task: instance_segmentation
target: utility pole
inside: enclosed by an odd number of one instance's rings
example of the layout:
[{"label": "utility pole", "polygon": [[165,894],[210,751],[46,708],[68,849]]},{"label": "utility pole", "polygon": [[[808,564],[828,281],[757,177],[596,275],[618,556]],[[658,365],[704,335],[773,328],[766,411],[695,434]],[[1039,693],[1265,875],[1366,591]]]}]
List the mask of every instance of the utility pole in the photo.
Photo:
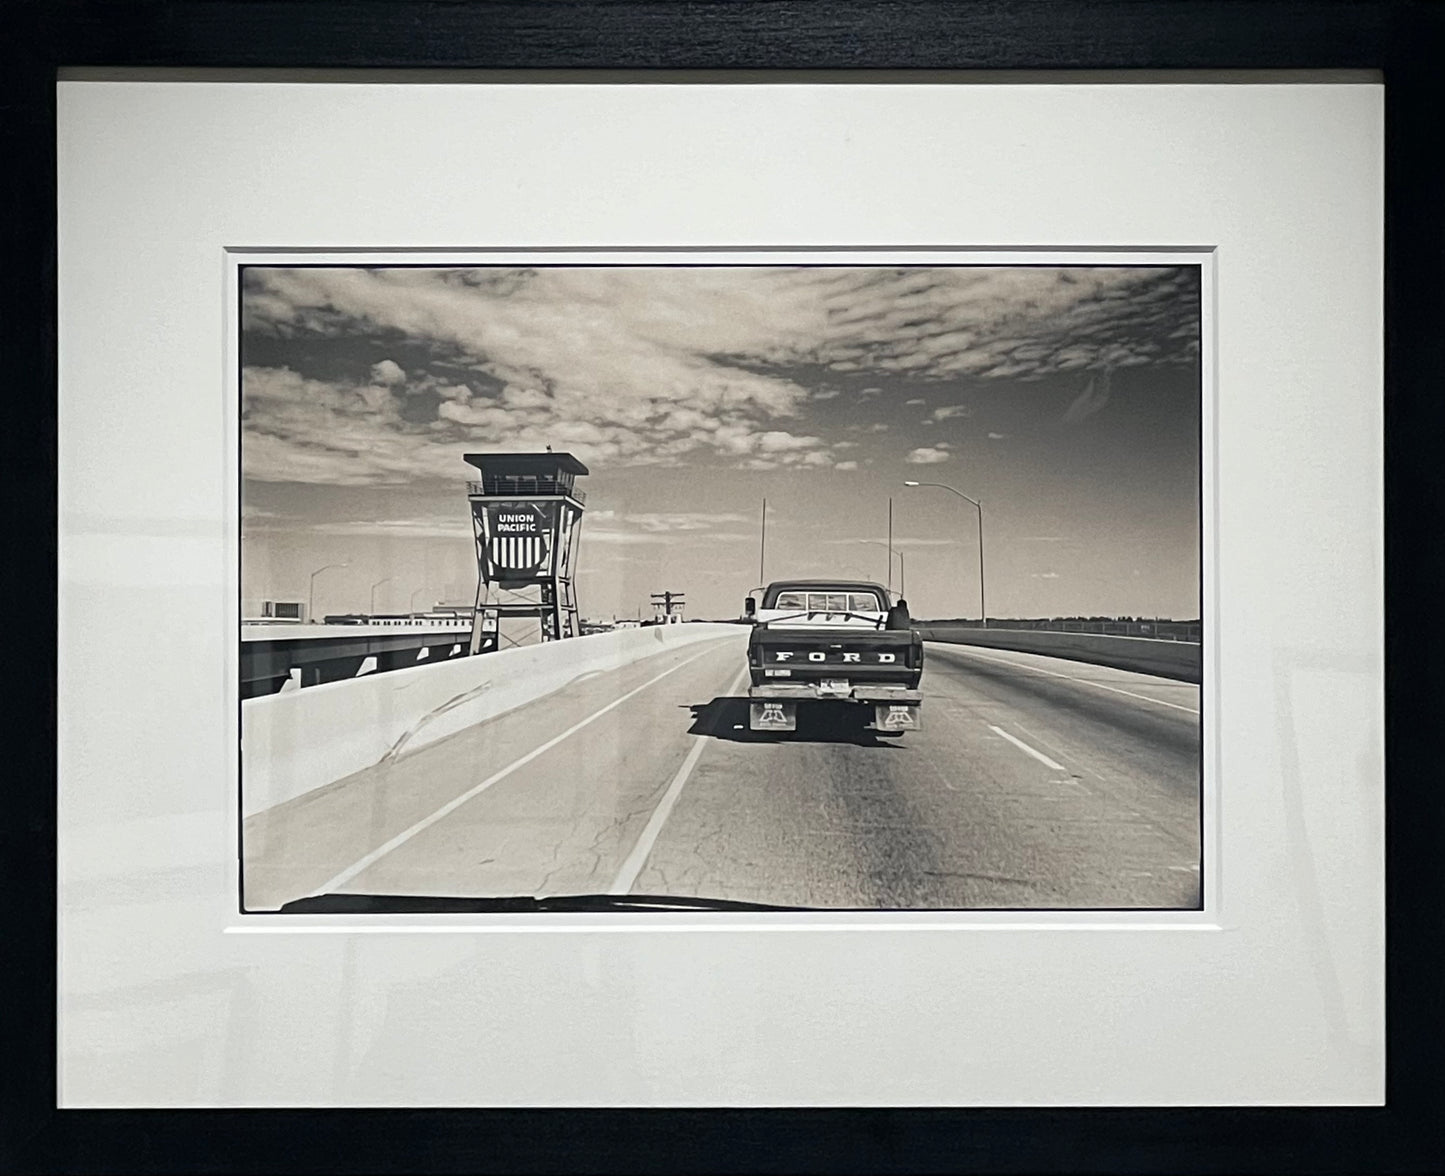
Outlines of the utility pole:
[{"label": "utility pole", "polygon": [[891,595],[892,559],[893,553],[893,498],[889,495],[888,504],[888,521],[887,544],[889,557],[888,562],[888,576],[887,589]]},{"label": "utility pole", "polygon": [[767,510],[767,500],[764,496],[762,500],[762,516],[761,523],[759,572],[758,583],[761,585],[766,583],[764,570],[765,566],[766,528]]},{"label": "utility pole", "polygon": [[674,614],[674,605],[679,614],[685,604],[684,597],[685,593],[669,591],[664,592],[651,594],[651,598],[654,608],[659,608],[661,616],[665,618],[670,617]]},{"label": "utility pole", "polygon": [[[896,557],[899,562],[900,588],[899,597],[906,597],[906,565],[904,551],[889,551],[890,556]],[[859,539],[855,542],[868,545],[885,546],[882,542]],[[891,572],[892,560],[889,559],[889,590],[891,593]]]}]

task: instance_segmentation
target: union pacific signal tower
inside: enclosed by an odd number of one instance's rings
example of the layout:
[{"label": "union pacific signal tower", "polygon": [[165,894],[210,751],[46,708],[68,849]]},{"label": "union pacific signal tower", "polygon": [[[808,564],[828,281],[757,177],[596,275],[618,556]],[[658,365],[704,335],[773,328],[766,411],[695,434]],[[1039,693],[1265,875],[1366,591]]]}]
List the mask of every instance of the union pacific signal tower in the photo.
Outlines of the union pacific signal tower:
[{"label": "union pacific signal tower", "polygon": [[586,466],[569,453],[465,454],[464,460],[479,471],[479,480],[467,482],[479,573],[470,649],[473,654],[496,650],[502,642],[512,645],[531,644],[529,637],[547,641],[580,635],[580,622],[573,583],[585,493],[575,486],[575,477],[589,473]]}]

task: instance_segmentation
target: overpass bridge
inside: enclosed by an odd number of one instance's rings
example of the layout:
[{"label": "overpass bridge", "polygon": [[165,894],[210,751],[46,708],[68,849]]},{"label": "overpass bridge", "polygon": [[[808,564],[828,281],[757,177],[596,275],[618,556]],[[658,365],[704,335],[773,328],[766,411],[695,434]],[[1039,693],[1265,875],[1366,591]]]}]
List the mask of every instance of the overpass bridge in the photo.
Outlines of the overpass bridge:
[{"label": "overpass bridge", "polygon": [[924,728],[898,742],[825,719],[789,735],[747,730],[743,625],[691,623],[608,632],[252,698],[242,703],[243,901],[247,911],[270,911],[315,894],[462,896],[658,894],[832,909],[1046,909],[1196,907],[1200,901],[1202,742],[1198,644],[1101,635],[925,627]]},{"label": "overpass bridge", "polygon": [[447,620],[442,622],[317,624],[251,622],[242,624],[240,651],[241,698],[248,699],[296,687],[307,687],[355,678],[362,674],[408,668],[461,656],[466,651],[471,629],[470,621]]}]

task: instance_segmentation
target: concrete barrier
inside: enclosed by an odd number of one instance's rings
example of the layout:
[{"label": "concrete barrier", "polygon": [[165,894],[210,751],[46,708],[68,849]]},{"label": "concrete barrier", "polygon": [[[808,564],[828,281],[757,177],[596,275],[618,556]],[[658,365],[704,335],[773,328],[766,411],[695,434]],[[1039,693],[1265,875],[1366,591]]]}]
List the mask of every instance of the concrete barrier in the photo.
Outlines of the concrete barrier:
[{"label": "concrete barrier", "polygon": [[1191,642],[1108,635],[1029,630],[917,625],[917,629],[926,640],[1040,654],[1195,683],[1202,681],[1202,645]]},{"label": "concrete barrier", "polygon": [[584,675],[614,670],[665,650],[732,636],[743,641],[747,630],[739,625],[695,623],[620,630],[410,668],[242,701],[242,812],[247,817],[550,694]]}]

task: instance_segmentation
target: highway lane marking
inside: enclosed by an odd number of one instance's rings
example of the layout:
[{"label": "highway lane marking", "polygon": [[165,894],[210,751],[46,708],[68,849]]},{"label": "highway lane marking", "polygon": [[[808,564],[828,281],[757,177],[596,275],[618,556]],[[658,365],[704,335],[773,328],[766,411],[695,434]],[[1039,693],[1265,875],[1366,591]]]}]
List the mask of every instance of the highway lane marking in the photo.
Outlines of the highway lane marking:
[{"label": "highway lane marking", "polygon": [[989,724],[991,730],[1048,767],[1057,771],[1068,771],[1065,767],[1006,731],[995,725]]},{"label": "highway lane marking", "polygon": [[1049,751],[1059,751],[1061,756],[1066,756],[1070,753],[1061,748],[1056,744],[1042,737],[1035,731],[1025,726],[1015,718],[1012,721],[1015,729],[1028,738],[1034,741],[1041,747]]},{"label": "highway lane marking", "polygon": [[[674,807],[687,781],[700,758],[710,736],[706,732],[694,736],[694,744],[671,781],[635,845],[620,869],[608,892],[617,895],[629,893],[645,865],[665,823]],[[748,668],[744,667],[727,690],[728,697],[735,694],[748,674]]]},{"label": "highway lane marking", "polygon": [[716,649],[710,648],[699,652],[641,684],[488,777],[481,782],[381,845],[316,889],[313,894],[326,894],[343,885],[419,833],[435,824],[478,795],[639,693]]},{"label": "highway lane marking", "polygon": [[973,649],[969,649],[966,656],[972,656],[1004,665],[1071,681],[1157,704],[1197,715],[1200,713],[1199,709],[1154,698],[1123,689],[1026,664],[982,654]]}]

